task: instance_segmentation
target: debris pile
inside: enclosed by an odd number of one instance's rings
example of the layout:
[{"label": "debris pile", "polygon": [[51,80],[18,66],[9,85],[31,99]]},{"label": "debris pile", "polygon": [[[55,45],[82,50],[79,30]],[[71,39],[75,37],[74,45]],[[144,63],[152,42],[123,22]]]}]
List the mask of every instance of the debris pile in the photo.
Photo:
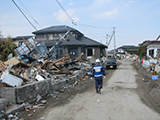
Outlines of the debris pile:
[{"label": "debris pile", "polygon": [[144,57],[144,58],[140,60],[135,62],[134,64],[138,71],[140,73],[143,78],[142,77],[142,81],[138,81],[139,83],[143,83],[143,85],[141,87],[143,86],[143,90],[144,90],[149,93],[151,98],[156,102],[157,106],[159,106],[160,104],[160,81],[159,77],[160,73],[160,64],[158,59],[156,58]]},{"label": "debris pile", "polygon": [[[18,105],[20,103],[24,107],[25,111],[29,111],[33,110],[33,113],[29,113],[28,116],[32,116],[34,112],[35,112],[40,109],[44,109],[47,101],[43,99],[44,93],[38,93],[40,94],[35,93],[34,90],[39,91],[38,90],[42,92],[41,89],[38,84],[39,82],[50,80],[53,88],[52,89],[51,88],[49,93],[45,94],[46,95],[50,96],[54,99],[58,100],[61,93],[65,91],[69,91],[69,89],[80,90],[81,86],[85,86],[85,81],[91,74],[92,66],[90,62],[87,58],[83,53],[78,57],[74,59],[71,59],[69,55],[65,54],[62,58],[58,59],[55,59],[55,54],[53,53],[49,53],[44,43],[39,44],[35,43],[33,39],[30,39],[24,43],[19,47],[15,50],[18,56],[17,57],[13,57],[10,59],[4,62],[0,61],[0,86],[3,87],[7,87],[16,88],[15,96],[16,100],[22,101],[23,102],[18,102]],[[21,95],[27,97],[31,99],[33,96],[36,100],[35,101],[35,105],[32,105],[27,102],[26,98],[18,97]],[[13,114],[8,114],[7,118],[10,119],[18,119],[16,112],[13,116]],[[29,85],[30,85],[34,86],[27,88],[24,88]],[[24,92],[24,93],[20,90],[18,89],[21,88]],[[5,110],[2,114],[6,114]],[[61,86],[60,88],[58,85],[59,83]],[[29,96],[32,93],[33,92],[33,95]],[[36,83],[37,85],[32,85]],[[28,89],[33,89],[33,91]],[[46,82],[47,85],[45,87],[49,84]],[[24,102],[21,100],[24,99]],[[42,83],[41,86],[43,86],[44,87]],[[26,93],[28,92],[32,92],[30,93]],[[0,95],[1,99],[2,95]],[[14,107],[14,102],[13,105]]]},{"label": "debris pile", "polygon": [[139,56],[135,54],[131,55],[132,54],[126,54],[124,58],[125,61],[134,61],[138,60]]},{"label": "debris pile", "polygon": [[34,82],[35,81],[40,81],[44,80],[48,78],[52,79],[56,79],[58,77],[67,77],[69,78],[80,72],[78,71],[84,69],[89,72],[90,71],[92,67],[88,62],[89,61],[84,61],[74,60],[74,61],[68,56],[69,57],[64,57],[57,60],[50,61],[49,59],[44,60],[44,62],[38,62],[37,60],[31,63],[25,63],[22,61],[21,61],[14,57],[7,61],[3,63],[4,62],[0,62],[1,74],[1,82],[5,83],[10,86],[15,87],[19,87],[19,86]]},{"label": "debris pile", "polygon": [[0,69],[1,73],[0,78],[1,76],[1,82],[13,87],[19,87],[19,86],[31,83],[35,81],[41,81],[49,78],[52,79],[56,79],[56,78],[61,76],[62,78],[67,77],[68,77],[68,79],[78,73],[78,71],[84,69],[88,72],[91,67],[90,64],[86,57],[83,53],[73,61],[68,54],[65,55],[61,58],[57,60],[53,56],[48,55],[52,53],[49,53],[44,43],[39,44],[35,43],[33,39],[29,39],[19,47],[15,50],[18,56],[19,57],[14,57],[4,62],[0,61]]}]

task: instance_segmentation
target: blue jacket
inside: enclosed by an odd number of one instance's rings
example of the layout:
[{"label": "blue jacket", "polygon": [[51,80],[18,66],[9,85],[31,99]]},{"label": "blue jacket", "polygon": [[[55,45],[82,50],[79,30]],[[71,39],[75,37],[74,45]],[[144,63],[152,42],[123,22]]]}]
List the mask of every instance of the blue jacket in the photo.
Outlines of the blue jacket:
[{"label": "blue jacket", "polygon": [[98,78],[103,76],[104,75],[105,77],[105,72],[104,68],[100,65],[97,65],[93,67],[92,73],[92,77]]}]

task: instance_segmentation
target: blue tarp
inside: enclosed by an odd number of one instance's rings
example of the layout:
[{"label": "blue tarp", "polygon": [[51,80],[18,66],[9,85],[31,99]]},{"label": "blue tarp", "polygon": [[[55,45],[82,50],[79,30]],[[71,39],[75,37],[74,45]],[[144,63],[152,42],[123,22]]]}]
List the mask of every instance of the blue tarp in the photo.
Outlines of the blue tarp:
[{"label": "blue tarp", "polygon": [[152,75],[152,80],[157,80],[158,79],[158,75]]}]

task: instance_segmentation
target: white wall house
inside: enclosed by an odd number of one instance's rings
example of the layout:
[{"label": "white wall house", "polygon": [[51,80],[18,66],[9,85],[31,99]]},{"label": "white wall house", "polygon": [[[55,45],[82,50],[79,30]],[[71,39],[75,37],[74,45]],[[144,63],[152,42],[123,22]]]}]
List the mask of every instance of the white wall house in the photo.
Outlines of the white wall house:
[{"label": "white wall house", "polygon": [[158,50],[160,50],[160,41],[154,41],[149,45],[147,47],[147,56],[149,56],[153,58],[156,58],[157,56]]},{"label": "white wall house", "polygon": [[160,41],[160,35],[159,35],[156,40],[156,41]]}]

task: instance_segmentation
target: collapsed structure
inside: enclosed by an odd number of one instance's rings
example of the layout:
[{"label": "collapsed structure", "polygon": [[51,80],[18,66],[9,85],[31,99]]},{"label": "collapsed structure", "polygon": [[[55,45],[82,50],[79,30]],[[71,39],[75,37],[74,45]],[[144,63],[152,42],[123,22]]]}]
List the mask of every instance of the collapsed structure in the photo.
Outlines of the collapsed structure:
[{"label": "collapsed structure", "polygon": [[[0,98],[8,99],[8,101],[14,104],[21,104],[35,101],[46,95],[50,93],[54,94],[56,90],[64,88],[79,89],[74,87],[79,81],[84,80],[91,75],[92,64],[94,63],[95,59],[100,57],[105,56],[105,50],[107,46],[86,37],[83,34],[76,30],[67,26],[55,26],[33,32],[36,36],[26,40],[25,37],[22,37],[23,41],[20,46],[15,49],[17,56],[10,59],[4,62],[0,61],[0,69],[1,73],[0,76],[1,80],[0,87],[1,85],[0,92]],[[13,40],[16,41],[16,39]]]}]

